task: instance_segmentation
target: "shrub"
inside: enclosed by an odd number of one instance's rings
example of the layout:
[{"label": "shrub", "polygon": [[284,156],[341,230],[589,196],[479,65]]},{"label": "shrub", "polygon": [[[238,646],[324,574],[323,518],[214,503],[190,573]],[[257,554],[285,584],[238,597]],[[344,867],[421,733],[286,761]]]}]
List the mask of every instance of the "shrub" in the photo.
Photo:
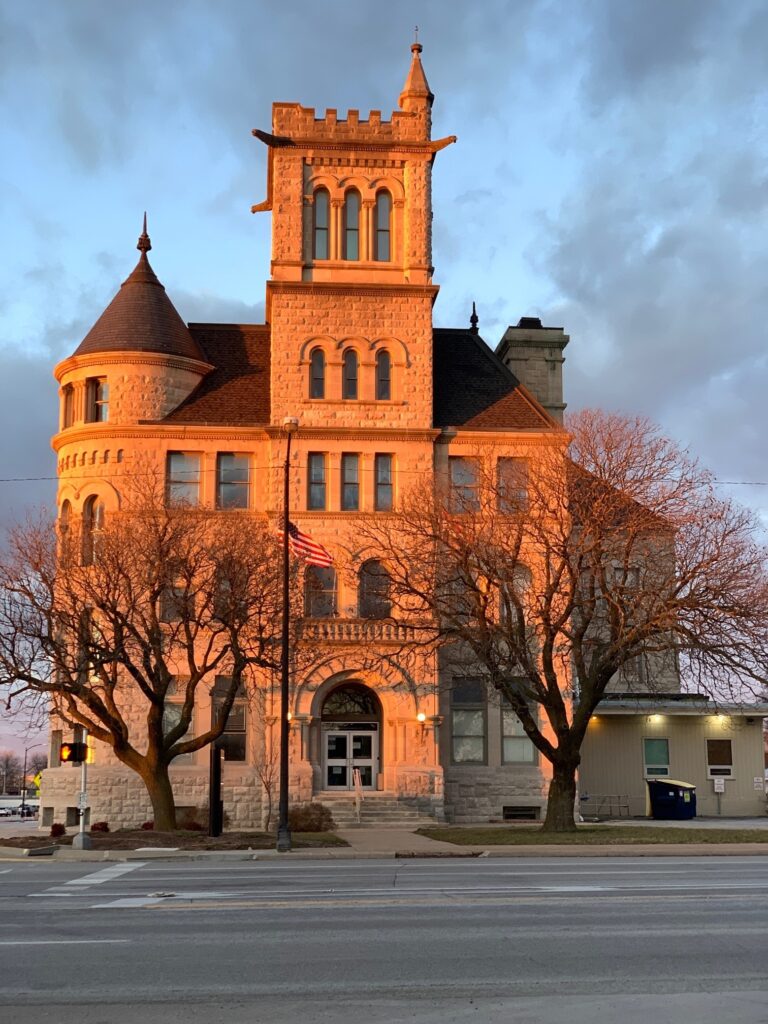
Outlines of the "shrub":
[{"label": "shrub", "polygon": [[99,821],[93,823],[90,828],[90,832],[95,832],[106,833],[111,832],[107,821]]},{"label": "shrub", "polygon": [[289,810],[289,826],[292,832],[326,832],[335,828],[335,823],[330,809],[321,803],[310,802],[292,806]]},{"label": "shrub", "polygon": [[60,838],[66,834],[66,828],[64,824],[60,823],[54,823],[51,825],[50,834],[49,832],[51,838]]},{"label": "shrub", "polygon": [[140,829],[147,831],[154,830],[154,820],[146,821],[140,825]]},{"label": "shrub", "polygon": [[206,826],[194,819],[190,819],[184,822],[183,822],[181,826],[183,830],[198,832],[202,832],[206,830]]}]

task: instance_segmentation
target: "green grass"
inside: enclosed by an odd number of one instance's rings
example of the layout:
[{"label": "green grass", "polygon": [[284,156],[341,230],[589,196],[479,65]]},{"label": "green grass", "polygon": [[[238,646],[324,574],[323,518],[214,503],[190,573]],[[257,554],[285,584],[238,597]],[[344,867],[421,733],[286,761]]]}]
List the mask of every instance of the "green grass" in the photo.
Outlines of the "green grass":
[{"label": "green grass", "polygon": [[619,827],[601,826],[579,826],[576,831],[564,833],[543,833],[540,826],[515,826],[510,828],[456,827],[428,827],[419,829],[417,833],[428,838],[463,846],[530,845],[605,845],[618,846],[644,844],[664,845],[671,844],[703,844],[768,843],[768,829],[702,829],[692,828],[625,826]]}]

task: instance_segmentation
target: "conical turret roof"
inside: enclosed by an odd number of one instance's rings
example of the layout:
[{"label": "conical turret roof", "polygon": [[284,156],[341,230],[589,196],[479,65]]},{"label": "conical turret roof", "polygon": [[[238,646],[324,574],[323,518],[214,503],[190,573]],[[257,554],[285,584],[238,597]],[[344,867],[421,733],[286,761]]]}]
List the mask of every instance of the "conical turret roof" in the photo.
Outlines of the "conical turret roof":
[{"label": "conical turret roof", "polygon": [[407,78],[399,98],[400,107],[404,108],[404,100],[413,98],[424,99],[430,106],[435,98],[429,87],[420,57],[423,47],[419,42],[415,42],[411,45],[412,59]]},{"label": "conical turret roof", "polygon": [[145,214],[143,231],[137,246],[141,253],[138,263],[113,299],[77,348],[75,356],[118,351],[150,352],[178,356],[205,361],[205,356],[172,303],[150,264],[147,255],[152,243],[147,235]]}]

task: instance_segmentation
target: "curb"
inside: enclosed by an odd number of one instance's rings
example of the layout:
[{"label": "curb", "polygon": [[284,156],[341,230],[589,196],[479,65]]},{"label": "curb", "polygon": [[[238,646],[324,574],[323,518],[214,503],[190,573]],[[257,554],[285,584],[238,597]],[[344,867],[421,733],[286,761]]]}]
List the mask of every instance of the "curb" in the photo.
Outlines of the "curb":
[{"label": "curb", "polygon": [[[362,851],[346,848],[336,848],[296,850],[286,854],[271,850],[199,851],[106,850],[74,851],[65,847],[45,848],[48,855],[54,855],[59,862],[160,861],[201,861],[215,859],[226,861],[292,860],[359,860],[434,859],[577,858],[604,857],[618,858],[637,857],[711,857],[768,856],[768,844],[652,844],[584,846],[517,846],[457,847],[455,851],[434,850]],[[29,857],[42,856],[35,848],[0,847],[0,860],[22,861]]]}]

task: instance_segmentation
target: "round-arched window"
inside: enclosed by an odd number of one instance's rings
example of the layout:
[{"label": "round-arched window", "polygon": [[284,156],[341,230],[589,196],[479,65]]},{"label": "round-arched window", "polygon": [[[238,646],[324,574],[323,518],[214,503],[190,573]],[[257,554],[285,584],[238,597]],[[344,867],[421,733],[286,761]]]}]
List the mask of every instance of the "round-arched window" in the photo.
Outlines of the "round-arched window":
[{"label": "round-arched window", "polygon": [[359,365],[357,353],[352,349],[346,349],[343,355],[342,376],[342,399],[358,399],[358,365]]},{"label": "round-arched window", "polygon": [[310,358],[310,398],[317,399],[323,399],[325,396],[325,356],[323,350],[319,348],[315,348],[312,352]]},{"label": "round-arched window", "polygon": [[391,261],[391,222],[392,200],[388,191],[379,191],[376,196],[375,215],[375,226],[374,259],[378,261]]},{"label": "round-arched window", "polygon": [[322,719],[340,721],[348,720],[361,721],[377,721],[380,716],[380,704],[375,694],[370,688],[359,682],[349,682],[333,689],[324,702],[321,715]]},{"label": "round-arched window", "polygon": [[362,564],[359,574],[359,614],[361,618],[372,619],[388,618],[391,614],[392,609],[391,596],[391,579],[384,565],[379,560],[371,559]]},{"label": "round-arched window", "polygon": [[313,260],[325,260],[329,258],[329,209],[330,203],[328,191],[324,188],[319,188],[314,192],[313,215]]},{"label": "round-arched window", "polygon": [[350,189],[345,196],[343,212],[343,248],[342,255],[344,260],[359,260],[359,230],[361,199],[359,193],[354,189]]}]

